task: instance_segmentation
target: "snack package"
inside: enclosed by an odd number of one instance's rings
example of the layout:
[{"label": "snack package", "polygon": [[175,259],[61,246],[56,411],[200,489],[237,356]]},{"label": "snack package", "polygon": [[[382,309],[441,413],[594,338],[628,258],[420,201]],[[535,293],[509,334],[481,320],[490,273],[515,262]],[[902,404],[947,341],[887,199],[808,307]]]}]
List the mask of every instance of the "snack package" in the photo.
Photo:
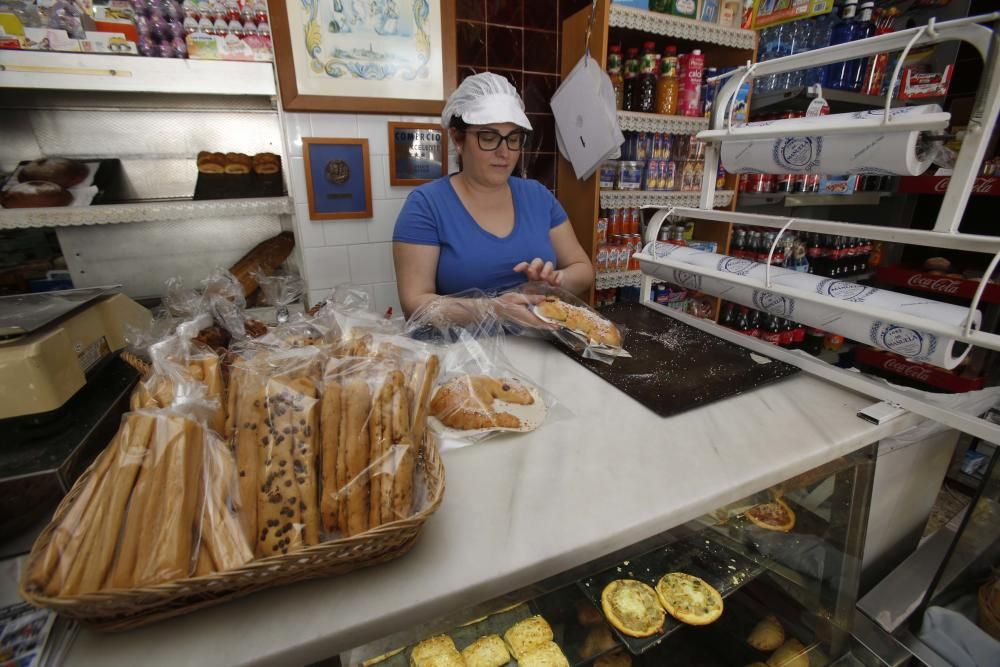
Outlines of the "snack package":
[{"label": "snack package", "polygon": [[254,276],[267,302],[275,308],[275,323],[282,324],[289,321],[289,305],[297,301],[303,295],[305,284],[300,276],[279,274],[267,275],[262,272],[258,272]]},{"label": "snack package", "polygon": [[199,410],[211,429],[220,435],[224,432],[226,399],[220,358],[211,347],[189,337],[201,324],[196,320],[182,324],[176,333],[150,346],[148,350],[153,366],[153,372],[138,383],[130,398],[130,409],[134,411],[147,408],[173,408]]},{"label": "snack package", "polygon": [[252,555],[232,512],[237,491],[235,470],[225,464],[230,455],[222,442],[203,423],[180,411],[152,409],[126,413],[116,436],[80,481],[79,492],[69,494],[57,511],[58,522],[50,526],[36,542],[29,567],[24,574],[24,589],[40,591],[49,596],[70,597],[106,590],[148,586],[243,565]]},{"label": "snack package", "polygon": [[498,316],[495,301],[481,293],[469,292],[462,295],[438,298],[426,304],[413,315],[408,323],[408,335],[439,343],[442,363],[442,374],[431,398],[429,424],[441,437],[442,449],[446,450],[477,442],[491,435],[506,431],[527,432],[539,427],[556,403],[555,399],[509,362],[504,353],[504,318]]},{"label": "snack package", "polygon": [[532,312],[540,319],[553,326],[549,333],[562,343],[585,358],[598,360],[609,364],[613,363],[614,357],[631,357],[622,347],[622,336],[617,326],[602,316],[581,300],[563,289],[539,282],[525,283],[513,293],[519,293],[532,300]]}]

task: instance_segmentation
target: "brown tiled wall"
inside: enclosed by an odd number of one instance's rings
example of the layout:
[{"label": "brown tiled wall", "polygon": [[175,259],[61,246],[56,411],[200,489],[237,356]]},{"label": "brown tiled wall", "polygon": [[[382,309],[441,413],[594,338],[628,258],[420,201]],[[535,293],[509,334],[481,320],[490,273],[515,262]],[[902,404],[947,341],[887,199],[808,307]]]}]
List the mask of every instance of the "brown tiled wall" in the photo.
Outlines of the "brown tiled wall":
[{"label": "brown tiled wall", "polygon": [[524,156],[528,176],[538,180],[554,191],[556,184],[556,159],[555,130],[549,102],[559,83],[561,20],[583,7],[591,5],[589,0],[456,0],[458,81],[472,74],[490,71],[506,76],[522,95],[529,119],[534,129],[530,150]]}]

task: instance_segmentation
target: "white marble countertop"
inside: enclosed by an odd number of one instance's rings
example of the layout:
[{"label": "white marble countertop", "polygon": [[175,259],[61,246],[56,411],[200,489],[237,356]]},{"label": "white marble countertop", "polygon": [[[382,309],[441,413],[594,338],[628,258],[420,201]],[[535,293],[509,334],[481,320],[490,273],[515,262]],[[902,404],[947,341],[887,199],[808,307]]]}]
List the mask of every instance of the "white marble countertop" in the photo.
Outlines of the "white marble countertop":
[{"label": "white marble countertop", "polygon": [[397,561],[334,578],[310,581],[271,590],[124,634],[102,635],[83,629],[68,657],[68,665],[295,665],[316,661],[458,609],[516,590],[644,539],[916,424],[915,416],[906,415],[879,427],[855,417],[858,409],[876,401],[801,374],[763,388],[664,420],[549,346],[539,341],[515,340],[507,342],[508,358],[571,409],[572,417],[556,414],[532,434],[499,437],[467,448],[446,452],[447,488],[441,509],[430,519],[412,552]]}]

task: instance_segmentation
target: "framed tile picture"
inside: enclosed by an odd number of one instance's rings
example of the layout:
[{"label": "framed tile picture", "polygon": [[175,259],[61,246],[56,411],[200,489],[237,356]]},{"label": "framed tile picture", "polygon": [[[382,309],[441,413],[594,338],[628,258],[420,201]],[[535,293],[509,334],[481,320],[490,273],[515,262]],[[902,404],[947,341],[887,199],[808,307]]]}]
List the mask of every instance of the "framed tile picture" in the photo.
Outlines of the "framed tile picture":
[{"label": "framed tile picture", "polygon": [[390,186],[408,186],[424,184],[443,176],[447,175],[448,162],[447,131],[437,124],[405,122],[388,122],[388,131]]},{"label": "framed tile picture", "polygon": [[330,111],[374,113],[438,114],[457,83],[456,59],[455,0],[269,0],[273,44],[283,107],[290,111]]},{"label": "framed tile picture", "polygon": [[361,218],[372,218],[372,196],[368,139],[330,138],[303,138],[303,152],[310,218],[319,220]]}]

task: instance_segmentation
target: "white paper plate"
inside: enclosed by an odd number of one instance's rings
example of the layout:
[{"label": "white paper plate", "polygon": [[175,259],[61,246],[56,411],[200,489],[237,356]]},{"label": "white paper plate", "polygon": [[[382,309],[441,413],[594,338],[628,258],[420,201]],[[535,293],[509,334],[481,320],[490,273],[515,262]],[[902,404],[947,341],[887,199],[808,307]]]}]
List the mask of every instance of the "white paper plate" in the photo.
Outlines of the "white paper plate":
[{"label": "white paper plate", "polygon": [[[461,439],[494,432],[506,431],[513,432],[529,432],[538,428],[543,422],[547,414],[547,408],[544,401],[536,388],[524,381],[515,380],[526,388],[535,400],[531,405],[514,404],[498,399],[493,402],[492,406],[495,412],[507,412],[516,417],[522,422],[523,426],[519,428],[499,427],[465,430],[452,428],[445,425],[433,415],[428,415],[428,422],[432,429],[444,437]],[[436,393],[442,384],[435,388]]]},{"label": "white paper plate", "polygon": [[562,323],[556,320],[551,319],[543,315],[538,311],[537,306],[533,306],[532,311],[538,318],[545,322],[556,326],[564,331],[569,333],[586,345],[592,351],[602,355],[616,357],[626,357],[631,358],[630,354],[622,348],[592,342],[586,334],[580,331],[567,327]]}]

